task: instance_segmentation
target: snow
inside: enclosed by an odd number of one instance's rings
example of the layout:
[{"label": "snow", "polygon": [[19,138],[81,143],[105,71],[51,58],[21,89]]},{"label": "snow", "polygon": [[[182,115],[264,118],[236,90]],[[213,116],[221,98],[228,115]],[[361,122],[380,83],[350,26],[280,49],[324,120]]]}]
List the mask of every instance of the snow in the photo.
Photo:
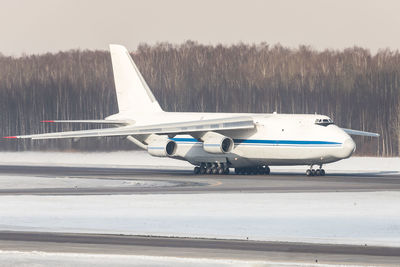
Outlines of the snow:
[{"label": "snow", "polygon": [[[195,267],[212,266],[275,266],[283,267],[290,266],[299,267],[308,266],[312,267],[314,266],[329,267],[338,265],[315,263],[274,262],[270,261],[251,261],[239,260],[217,259],[174,257],[145,256],[141,255],[117,255],[95,254],[73,253],[61,253],[39,252],[0,251],[0,260],[2,266],[84,266],[126,266],[172,266],[181,267],[191,266]],[[348,267],[352,265],[346,265]]]},{"label": "snow", "polygon": [[157,166],[165,168],[171,167],[172,168],[193,167],[190,163],[165,157],[154,157],[150,155],[145,151],[119,151],[117,152],[92,152],[88,153],[78,152],[0,152],[0,165],[27,165],[50,166],[75,166],[98,167],[152,167]]},{"label": "snow", "polygon": [[[192,237],[244,239],[274,241],[282,241],[400,246],[400,192],[326,192],[324,193],[254,193],[125,195],[59,196],[31,196],[27,195],[11,196],[0,196],[0,230],[12,230],[123,234]],[[188,163],[167,158],[155,158],[142,151],[95,153],[22,152],[0,152],[0,164],[5,165],[69,166],[120,167],[132,167],[186,169],[193,168]],[[16,189],[21,188],[62,188],[81,187],[168,186],[174,183],[156,181],[116,179],[53,177],[34,177],[15,175],[0,175],[0,188]],[[323,167],[330,173],[356,172],[387,174],[400,173],[400,158],[382,158],[355,157]],[[305,166],[272,167],[272,172],[304,172]]]},{"label": "snow", "polygon": [[173,186],[177,184],[176,182],[172,182],[141,180],[129,180],[121,178],[119,179],[108,179],[86,178],[52,177],[21,176],[17,175],[0,175],[0,189],[21,189],[44,188],[91,188],[114,187],[162,187]]},{"label": "snow", "polygon": [[[152,157],[145,151],[119,151],[115,152],[93,152],[89,153],[75,152],[0,152],[0,165],[25,165],[48,166],[74,166],[97,167],[113,167],[136,168],[140,167],[147,168],[180,169],[192,169],[192,165],[184,161],[176,160],[169,158]],[[391,174],[400,173],[400,158],[361,157],[351,157],[351,158],[329,164],[324,165],[324,169],[329,173],[358,172],[363,172],[383,174]],[[271,166],[272,172],[299,172],[303,173],[306,168],[305,166]]]},{"label": "snow", "polygon": [[400,246],[400,192],[334,192],[330,193],[250,193],[131,195],[77,196],[0,196],[0,230],[47,231],[59,232],[92,233],[193,237],[262,240],[269,241],[282,241],[368,245]]}]

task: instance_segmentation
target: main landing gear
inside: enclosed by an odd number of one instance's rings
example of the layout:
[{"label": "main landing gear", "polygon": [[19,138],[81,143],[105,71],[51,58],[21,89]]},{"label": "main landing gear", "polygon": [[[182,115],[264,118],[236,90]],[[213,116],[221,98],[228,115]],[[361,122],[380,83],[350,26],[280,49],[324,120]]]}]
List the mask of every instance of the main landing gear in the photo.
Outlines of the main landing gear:
[{"label": "main landing gear", "polygon": [[229,168],[226,164],[222,163],[201,163],[201,165],[199,166],[194,167],[194,173],[197,174],[221,174],[219,175],[225,174],[229,174]]},{"label": "main landing gear", "polygon": [[266,175],[270,174],[270,168],[267,166],[258,166],[256,167],[249,167],[239,168],[235,168],[235,174],[244,175],[258,175],[256,174],[262,175]]},{"label": "main landing gear", "polygon": [[326,170],[322,169],[322,163],[319,167],[319,169],[313,169],[313,163],[310,167],[310,169],[307,169],[306,174],[308,176],[325,176],[325,171]]},{"label": "main landing gear", "polygon": [[[229,174],[229,168],[227,164],[221,163],[202,163],[198,166],[194,167],[194,174],[220,174],[218,175],[225,174],[225,175]],[[235,168],[235,174],[242,175],[266,175],[270,174],[270,168],[267,166],[257,166],[255,167],[251,167]]]}]

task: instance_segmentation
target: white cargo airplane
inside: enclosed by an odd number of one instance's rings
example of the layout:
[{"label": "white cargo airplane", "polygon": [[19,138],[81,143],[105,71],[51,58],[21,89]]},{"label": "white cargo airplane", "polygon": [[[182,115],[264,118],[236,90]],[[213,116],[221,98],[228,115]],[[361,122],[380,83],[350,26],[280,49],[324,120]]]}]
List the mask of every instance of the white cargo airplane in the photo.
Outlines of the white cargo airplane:
[{"label": "white cargo airplane", "polygon": [[[279,165],[309,165],[306,175],[326,175],[321,165],[350,157],[355,150],[355,144],[349,134],[376,137],[380,134],[340,128],[328,117],[323,115],[293,114],[204,113],[170,112],[163,111],[136,66],[125,47],[118,45],[110,45],[110,48],[119,113],[107,117],[103,120],[58,120],[45,122],[68,123],[92,123],[111,124],[115,128],[85,130],[5,137],[12,138],[46,139],[120,136],[126,138],[140,147],[147,150],[149,154],[159,157],[168,157],[187,161],[196,166],[193,171],[197,174],[229,174],[229,168],[235,168],[235,174],[269,174],[270,170],[268,166]],[[312,169],[314,165],[320,166],[316,170]]]}]

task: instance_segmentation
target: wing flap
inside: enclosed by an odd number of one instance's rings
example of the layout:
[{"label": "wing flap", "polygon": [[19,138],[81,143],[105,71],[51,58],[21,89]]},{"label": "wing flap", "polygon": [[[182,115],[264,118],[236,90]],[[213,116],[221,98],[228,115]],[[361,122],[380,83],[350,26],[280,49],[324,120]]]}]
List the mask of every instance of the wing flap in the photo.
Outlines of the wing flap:
[{"label": "wing flap", "polygon": [[29,135],[3,137],[7,138],[34,139],[34,140],[47,139],[76,138],[90,137],[123,136],[135,135],[156,134],[188,134],[196,132],[216,131],[225,130],[229,130],[250,129],[254,128],[254,123],[252,117],[233,117],[229,118],[225,118],[208,120],[199,120],[195,121],[148,125],[144,126],[135,126],[131,125],[114,128],[73,131]]}]

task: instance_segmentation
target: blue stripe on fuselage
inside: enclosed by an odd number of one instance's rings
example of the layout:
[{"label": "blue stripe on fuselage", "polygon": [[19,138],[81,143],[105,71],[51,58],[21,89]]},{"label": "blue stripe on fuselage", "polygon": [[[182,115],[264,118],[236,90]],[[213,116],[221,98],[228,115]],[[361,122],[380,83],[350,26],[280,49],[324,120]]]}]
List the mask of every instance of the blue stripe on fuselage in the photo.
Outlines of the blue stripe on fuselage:
[{"label": "blue stripe on fuselage", "polygon": [[[273,140],[251,139],[234,139],[235,146],[236,145],[240,144],[259,145],[281,145],[292,146],[290,145],[297,146],[308,146],[312,145],[319,146],[337,146],[343,144],[338,142],[324,141],[315,141],[293,140]],[[202,143],[197,140],[198,139],[192,138],[172,138],[170,139],[176,142],[191,143]]]}]

